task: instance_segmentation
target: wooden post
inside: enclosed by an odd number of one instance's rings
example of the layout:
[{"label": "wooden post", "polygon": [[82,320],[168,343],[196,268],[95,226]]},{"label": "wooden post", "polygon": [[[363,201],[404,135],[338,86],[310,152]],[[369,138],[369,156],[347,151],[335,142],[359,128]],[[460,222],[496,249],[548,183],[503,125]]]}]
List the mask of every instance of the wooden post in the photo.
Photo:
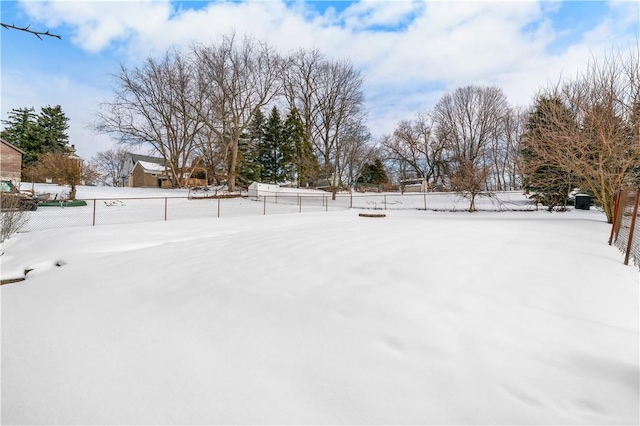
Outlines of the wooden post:
[{"label": "wooden post", "polygon": [[638,208],[640,196],[640,191],[637,191],[636,194],[634,205],[633,213],[630,227],[626,253],[625,258],[624,264],[628,266],[628,263],[632,246],[634,232],[636,220],[638,212]]},{"label": "wooden post", "polygon": [[622,197],[622,190],[618,190],[615,196],[614,209],[613,221],[609,240],[608,241],[608,245],[612,245],[614,235],[616,227],[616,225],[618,221],[618,217],[620,205],[620,200]]}]

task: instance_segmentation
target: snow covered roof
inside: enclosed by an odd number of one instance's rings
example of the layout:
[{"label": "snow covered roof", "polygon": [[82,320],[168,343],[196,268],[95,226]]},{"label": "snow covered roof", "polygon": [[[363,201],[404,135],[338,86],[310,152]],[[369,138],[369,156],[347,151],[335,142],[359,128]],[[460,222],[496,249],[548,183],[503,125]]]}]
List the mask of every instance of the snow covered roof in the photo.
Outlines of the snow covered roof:
[{"label": "snow covered roof", "polygon": [[164,172],[166,168],[162,165],[155,163],[144,161],[139,161],[136,163],[143,167],[143,168],[145,172]]}]

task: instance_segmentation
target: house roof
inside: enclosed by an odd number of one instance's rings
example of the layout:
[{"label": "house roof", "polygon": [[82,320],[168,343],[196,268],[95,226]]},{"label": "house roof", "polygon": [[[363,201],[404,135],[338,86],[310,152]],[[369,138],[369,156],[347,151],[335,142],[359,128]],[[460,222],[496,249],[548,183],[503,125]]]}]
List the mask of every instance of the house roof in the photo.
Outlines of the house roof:
[{"label": "house roof", "polygon": [[4,144],[17,151],[24,155],[25,153],[26,152],[20,149],[14,145],[3,139],[0,139],[0,141]]},{"label": "house roof", "polygon": [[145,172],[164,172],[165,170],[164,164],[163,166],[159,164],[146,161],[137,161],[136,165],[137,164],[138,164],[143,168]]},{"label": "house roof", "polygon": [[148,163],[152,163],[157,164],[164,165],[165,162],[163,158],[149,156],[136,154],[128,153],[131,158],[134,164],[137,162],[142,161]]}]

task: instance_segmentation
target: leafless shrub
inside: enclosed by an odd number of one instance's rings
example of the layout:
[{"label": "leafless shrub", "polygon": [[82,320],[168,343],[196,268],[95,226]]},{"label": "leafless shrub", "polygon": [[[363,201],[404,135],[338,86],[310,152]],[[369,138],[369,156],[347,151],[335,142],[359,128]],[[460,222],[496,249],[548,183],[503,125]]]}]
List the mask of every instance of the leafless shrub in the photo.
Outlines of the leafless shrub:
[{"label": "leafless shrub", "polygon": [[2,210],[0,213],[0,242],[3,242],[21,229],[27,224],[30,218],[24,207],[20,203],[19,199],[17,197],[0,195],[3,199],[1,200]]}]

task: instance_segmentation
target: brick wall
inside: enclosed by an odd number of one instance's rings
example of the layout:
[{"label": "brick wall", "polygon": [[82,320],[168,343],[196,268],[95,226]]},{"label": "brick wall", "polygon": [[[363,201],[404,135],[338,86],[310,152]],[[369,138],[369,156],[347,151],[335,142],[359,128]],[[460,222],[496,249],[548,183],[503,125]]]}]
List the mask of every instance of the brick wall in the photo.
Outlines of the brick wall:
[{"label": "brick wall", "polygon": [[10,145],[3,141],[0,145],[0,177],[3,179],[7,179],[16,182],[20,182],[21,178],[21,173],[22,153]]}]

